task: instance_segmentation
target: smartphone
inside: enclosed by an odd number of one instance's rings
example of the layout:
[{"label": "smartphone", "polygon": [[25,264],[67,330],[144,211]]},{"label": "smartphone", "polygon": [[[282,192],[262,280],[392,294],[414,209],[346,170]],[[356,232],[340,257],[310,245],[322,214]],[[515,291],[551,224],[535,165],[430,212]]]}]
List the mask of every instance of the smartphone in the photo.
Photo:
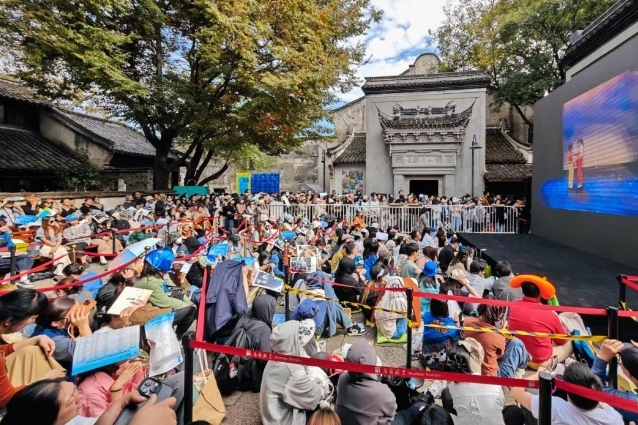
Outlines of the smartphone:
[{"label": "smartphone", "polygon": [[[172,396],[174,392],[173,388],[153,378],[145,378],[140,384],[137,389],[140,394],[147,399],[153,394],[156,394],[158,403]],[[114,425],[127,425],[131,420],[133,416],[145,403],[145,402],[135,405],[129,405],[123,410],[114,423]]]}]

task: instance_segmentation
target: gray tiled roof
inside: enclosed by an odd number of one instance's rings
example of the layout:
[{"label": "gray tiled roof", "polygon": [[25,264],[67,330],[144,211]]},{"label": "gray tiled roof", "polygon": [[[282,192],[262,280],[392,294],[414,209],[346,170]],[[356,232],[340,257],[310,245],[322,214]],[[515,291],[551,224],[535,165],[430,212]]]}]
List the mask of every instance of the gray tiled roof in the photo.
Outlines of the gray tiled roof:
[{"label": "gray tiled roof", "polygon": [[486,168],[485,179],[488,181],[521,181],[532,174],[532,165],[528,164],[523,154],[516,149],[505,137],[498,128],[491,128],[486,130]]},{"label": "gray tiled roof", "polygon": [[0,169],[4,171],[22,171],[51,173],[64,169],[72,169],[83,165],[70,151],[44,138],[37,133],[21,128],[5,125],[0,125],[0,160]]},{"label": "gray tiled roof", "polygon": [[99,141],[113,152],[136,156],[154,157],[156,150],[147,140],[143,135],[125,124],[77,113],[56,109],[52,109],[51,115],[81,133],[88,133],[87,136],[94,140]]},{"label": "gray tiled roof", "polygon": [[487,129],[486,134],[486,164],[515,164],[513,163],[524,164],[527,162],[523,154],[516,149],[502,134],[500,129]]},{"label": "gray tiled roof", "polygon": [[490,77],[484,73],[476,71],[469,71],[465,72],[453,72],[437,73],[422,75],[405,75],[395,76],[367,77],[362,89],[366,93],[370,91],[378,91],[384,89],[404,89],[415,90],[419,88],[426,89],[437,89],[468,86],[477,87],[488,87],[491,81]]},{"label": "gray tiled roof", "polygon": [[344,142],[345,146],[342,152],[333,161],[334,164],[361,164],[366,162],[366,132],[356,132]]},{"label": "gray tiled roof", "polygon": [[5,77],[0,77],[0,97],[4,97],[15,100],[22,101],[34,104],[48,105],[50,103],[43,99],[38,98],[36,93],[31,89],[19,82]]}]

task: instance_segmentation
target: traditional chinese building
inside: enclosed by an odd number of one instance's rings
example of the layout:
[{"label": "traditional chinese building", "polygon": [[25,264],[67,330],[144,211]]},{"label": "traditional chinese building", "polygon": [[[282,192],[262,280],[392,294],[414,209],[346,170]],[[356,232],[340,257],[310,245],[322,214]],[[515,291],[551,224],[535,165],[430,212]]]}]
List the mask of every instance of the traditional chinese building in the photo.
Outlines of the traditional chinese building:
[{"label": "traditional chinese building", "polygon": [[337,133],[342,135],[343,142],[328,150],[330,181],[330,189],[339,192],[357,191],[396,194],[401,190],[407,193],[447,196],[462,196],[469,193],[481,194],[485,188],[494,192],[515,195],[525,195],[525,181],[531,174],[531,147],[528,143],[528,133],[522,124],[522,120],[517,120],[507,105],[496,111],[491,109],[490,77],[480,72],[438,73],[439,58],[433,54],[423,54],[400,76],[367,77],[362,89],[365,96],[333,111],[333,118]]}]

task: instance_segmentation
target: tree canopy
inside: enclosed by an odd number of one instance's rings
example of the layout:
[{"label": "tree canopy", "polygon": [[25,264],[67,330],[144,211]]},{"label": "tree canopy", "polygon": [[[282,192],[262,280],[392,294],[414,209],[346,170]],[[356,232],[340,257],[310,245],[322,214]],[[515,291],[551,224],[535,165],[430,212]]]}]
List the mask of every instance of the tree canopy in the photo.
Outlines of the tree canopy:
[{"label": "tree canopy", "polygon": [[[325,107],[333,101],[333,90],[348,91],[356,82],[354,68],[364,61],[365,50],[362,44],[352,45],[346,41],[366,32],[371,21],[379,21],[381,14],[366,0],[4,0],[0,5],[0,46],[17,54],[20,79],[51,98],[70,99],[77,93],[91,93],[101,101],[99,106],[136,125],[156,149],[155,170],[155,188],[160,189],[167,187],[170,171],[187,164],[186,180],[193,179],[204,184],[203,169],[213,159],[229,159],[248,151],[253,156],[256,149],[268,154],[281,154],[297,147],[305,140],[321,136],[321,129],[315,124],[327,116]],[[169,159],[170,150],[179,145],[184,152],[177,161]]]},{"label": "tree canopy", "polygon": [[491,76],[495,99],[495,106],[499,107],[506,102],[512,105],[529,125],[533,125],[523,113],[520,107],[533,104],[547,93],[557,88],[565,82],[567,70],[562,60],[569,45],[569,38],[575,31],[584,29],[588,24],[614,4],[616,0],[467,0],[447,5],[444,10],[445,19],[442,25],[431,34],[438,44],[444,69],[457,71],[470,70],[482,70]]}]

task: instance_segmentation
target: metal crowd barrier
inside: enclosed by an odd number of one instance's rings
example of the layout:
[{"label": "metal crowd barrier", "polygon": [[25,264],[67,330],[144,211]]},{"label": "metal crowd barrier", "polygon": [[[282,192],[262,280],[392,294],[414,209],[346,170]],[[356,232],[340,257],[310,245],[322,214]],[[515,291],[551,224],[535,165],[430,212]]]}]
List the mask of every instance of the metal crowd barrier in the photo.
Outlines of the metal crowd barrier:
[{"label": "metal crowd barrier", "polygon": [[345,204],[290,204],[276,203],[269,206],[270,216],[281,217],[287,214],[312,220],[328,215],[339,221],[351,222],[360,208],[363,212],[365,223],[369,225],[375,222],[379,224],[380,229],[384,230],[392,226],[399,226],[401,232],[408,233],[414,230],[422,231],[425,226],[452,230],[456,232],[477,233],[517,233],[520,227],[518,209],[513,206],[495,206],[435,205],[424,206],[408,205],[382,205],[378,206]]}]

